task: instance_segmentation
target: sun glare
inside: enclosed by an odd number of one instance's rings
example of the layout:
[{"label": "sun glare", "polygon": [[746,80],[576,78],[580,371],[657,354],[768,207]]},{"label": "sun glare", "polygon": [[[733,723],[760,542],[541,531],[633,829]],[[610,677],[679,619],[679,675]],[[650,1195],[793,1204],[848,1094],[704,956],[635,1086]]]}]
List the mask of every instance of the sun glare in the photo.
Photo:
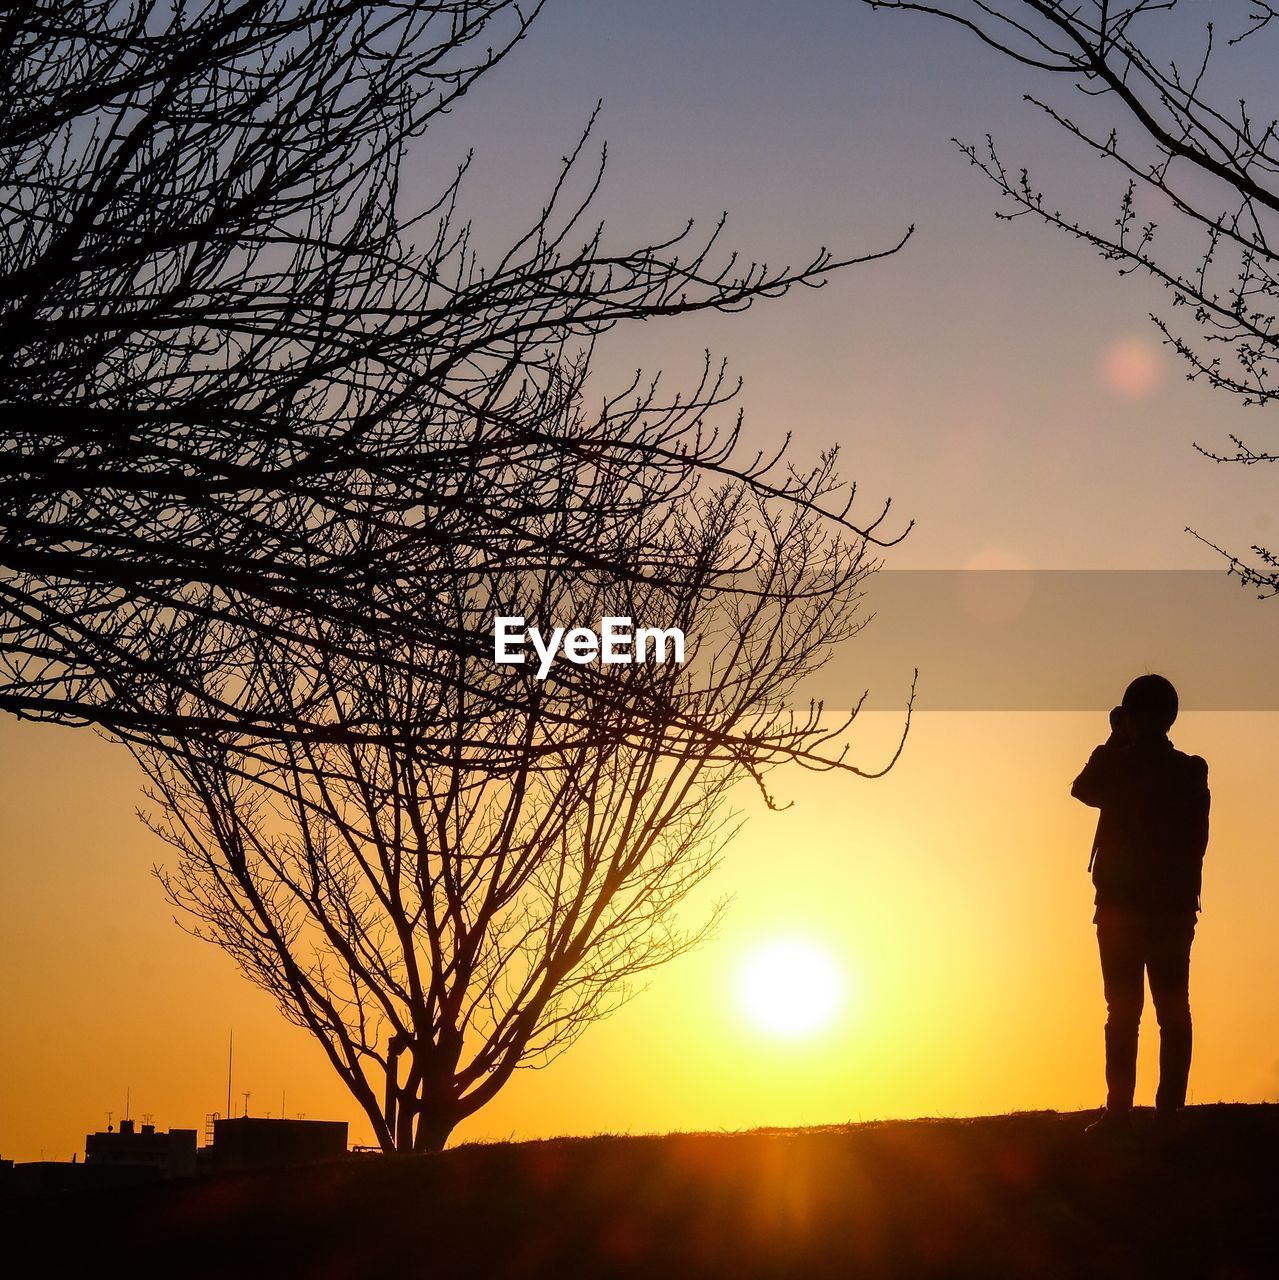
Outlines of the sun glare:
[{"label": "sun glare", "polygon": [[778,939],[759,946],[748,955],[739,971],[737,991],[740,1010],[750,1024],[764,1033],[781,1038],[798,1038],[813,1035],[828,1027],[839,1012],[844,994],[842,976],[836,964],[826,952],[809,942],[798,939]]}]

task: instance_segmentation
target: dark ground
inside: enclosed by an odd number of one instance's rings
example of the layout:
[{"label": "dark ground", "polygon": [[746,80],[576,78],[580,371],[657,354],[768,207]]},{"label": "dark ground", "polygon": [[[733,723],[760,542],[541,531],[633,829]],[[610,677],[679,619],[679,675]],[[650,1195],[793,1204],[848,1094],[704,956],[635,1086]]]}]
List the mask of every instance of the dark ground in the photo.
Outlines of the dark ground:
[{"label": "dark ground", "polygon": [[891,1122],[833,1129],[638,1138],[601,1138],[459,1148],[437,1156],[363,1157],[295,1170],[109,1192],[78,1192],[0,1206],[10,1276],[167,1275],[186,1277],[483,1277],[651,1277],[668,1280],[697,1277],[1095,1277],[1204,1276],[1224,1280],[1279,1279],[1279,1105],[1193,1107],[1175,1137],[1157,1135],[1150,1114],[1127,1141],[1100,1141],[1081,1133],[1091,1114],[1034,1113],[982,1119]]}]

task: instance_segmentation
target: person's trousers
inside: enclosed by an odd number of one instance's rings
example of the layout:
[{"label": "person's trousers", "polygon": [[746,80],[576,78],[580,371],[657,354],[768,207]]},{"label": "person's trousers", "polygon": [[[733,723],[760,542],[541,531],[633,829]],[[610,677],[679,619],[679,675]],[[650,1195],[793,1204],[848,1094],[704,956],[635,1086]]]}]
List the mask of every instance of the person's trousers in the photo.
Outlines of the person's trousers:
[{"label": "person's trousers", "polygon": [[1160,1074],[1155,1106],[1160,1109],[1184,1107],[1192,1050],[1192,1027],[1189,1000],[1189,962],[1196,922],[1194,914],[1161,915],[1100,906],[1095,916],[1107,1013],[1105,1029],[1107,1111],[1130,1111],[1134,1099],[1139,1028],[1147,976],[1160,1032]]}]

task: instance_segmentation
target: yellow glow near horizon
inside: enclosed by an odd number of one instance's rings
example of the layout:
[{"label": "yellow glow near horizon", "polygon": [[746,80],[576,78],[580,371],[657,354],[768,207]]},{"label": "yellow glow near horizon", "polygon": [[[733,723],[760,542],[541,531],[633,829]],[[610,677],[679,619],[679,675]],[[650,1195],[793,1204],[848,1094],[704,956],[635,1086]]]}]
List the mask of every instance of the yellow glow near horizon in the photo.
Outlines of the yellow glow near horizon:
[{"label": "yellow glow near horizon", "polygon": [[796,1039],[814,1035],[828,1028],[838,1015],[843,1004],[845,984],[841,972],[829,954],[813,943],[799,938],[788,937],[772,940],[759,946],[749,954],[739,970],[737,986],[738,1004],[742,1013],[752,1026],[769,1035],[787,1039]]}]

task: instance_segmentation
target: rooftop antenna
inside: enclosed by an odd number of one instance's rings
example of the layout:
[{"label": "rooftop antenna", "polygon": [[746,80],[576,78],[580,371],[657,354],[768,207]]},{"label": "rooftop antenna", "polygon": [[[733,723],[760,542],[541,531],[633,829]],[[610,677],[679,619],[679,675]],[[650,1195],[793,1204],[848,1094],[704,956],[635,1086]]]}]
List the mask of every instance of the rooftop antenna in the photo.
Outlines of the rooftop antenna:
[{"label": "rooftop antenna", "polygon": [[126,1104],[123,1118],[127,1120],[130,1118],[130,1110],[131,1086],[127,1086],[126,1091]]},{"label": "rooftop antenna", "polygon": [[109,1132],[113,1131],[113,1111],[107,1111],[108,1122],[107,1131]]},{"label": "rooftop antenna", "polygon": [[248,1104],[250,1096],[251,1096],[250,1091],[243,1091],[244,1107],[243,1116],[248,1117]]},{"label": "rooftop antenna", "polygon": [[281,1106],[280,1115],[282,1120],[287,1118],[285,1107],[286,1092],[282,1087],[281,1098]]},{"label": "rooftop antenna", "polygon": [[233,1028],[229,1032],[228,1055],[227,1084],[227,1094],[225,1114],[229,1120],[232,1116],[231,1104],[232,1092],[233,1035]]}]

